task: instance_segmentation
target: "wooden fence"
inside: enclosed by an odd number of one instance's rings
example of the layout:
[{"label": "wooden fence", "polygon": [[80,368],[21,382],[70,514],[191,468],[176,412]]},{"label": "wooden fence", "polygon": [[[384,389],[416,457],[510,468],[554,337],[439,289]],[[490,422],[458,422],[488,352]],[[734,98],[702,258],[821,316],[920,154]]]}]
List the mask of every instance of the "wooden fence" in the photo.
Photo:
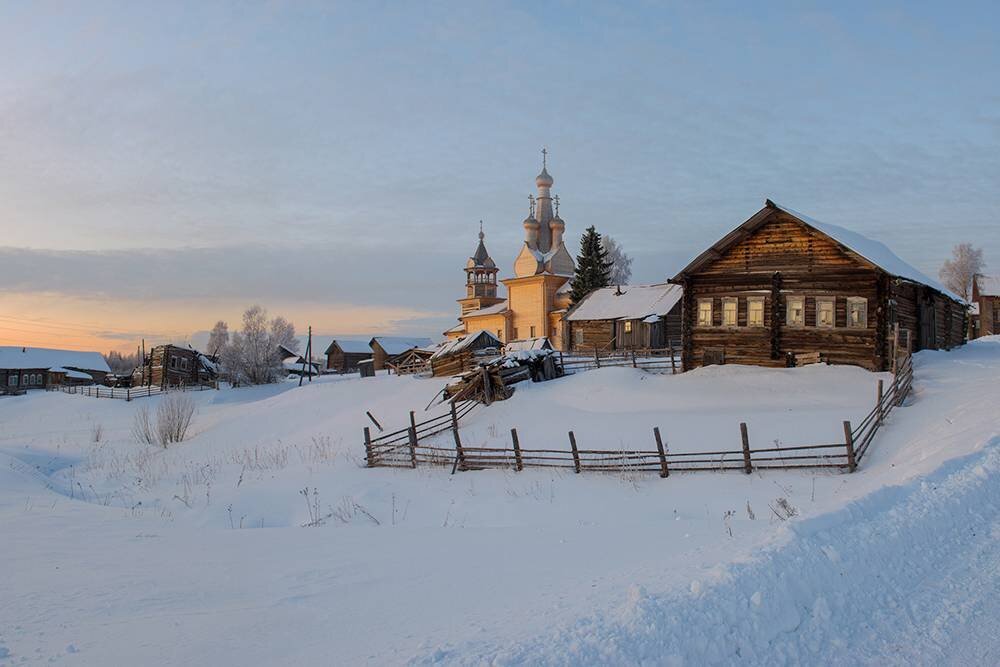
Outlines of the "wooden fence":
[{"label": "wooden fence", "polygon": [[188,385],[170,386],[166,388],[145,385],[137,387],[123,388],[116,387],[112,388],[99,385],[74,386],[54,385],[47,387],[47,391],[58,391],[64,393],[99,398],[121,399],[129,401],[139,398],[154,396],[173,391],[202,391],[216,388],[214,385]]},{"label": "wooden fence", "polygon": [[[409,427],[372,438],[368,427],[364,429],[367,467],[400,467],[415,468],[420,464],[451,466],[452,470],[509,469],[520,472],[526,468],[561,468],[580,472],[655,472],[665,479],[672,472],[721,471],[741,471],[749,475],[755,470],[828,468],[854,472],[889,413],[904,400],[912,385],[912,361],[907,357],[900,364],[888,390],[878,381],[875,408],[854,428],[849,421],[843,421],[844,441],[832,443],[751,448],[749,431],[745,423],[739,423],[740,449],[693,452],[667,451],[658,427],[652,429],[651,448],[647,450],[601,449],[584,449],[579,446],[574,432],[568,432],[568,448],[523,448],[516,429],[510,431],[510,447],[496,448],[465,446],[459,431],[459,421],[478,404],[471,401],[452,406],[450,412],[420,423],[416,422],[411,411]],[[421,444],[420,439],[451,430],[455,447],[446,447]]]},{"label": "wooden fence", "polygon": [[578,352],[558,352],[559,363],[562,367],[565,374],[569,374],[606,367],[628,367],[639,368],[650,372],[675,374],[681,371],[680,351],[670,348],[606,351],[601,351],[595,348],[594,354],[589,355]]}]

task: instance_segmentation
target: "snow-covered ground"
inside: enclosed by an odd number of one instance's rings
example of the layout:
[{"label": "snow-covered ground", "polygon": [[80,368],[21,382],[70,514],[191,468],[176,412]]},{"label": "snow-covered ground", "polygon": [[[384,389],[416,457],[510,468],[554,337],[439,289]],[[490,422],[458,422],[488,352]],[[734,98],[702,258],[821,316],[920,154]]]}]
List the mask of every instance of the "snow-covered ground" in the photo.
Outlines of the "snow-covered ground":
[{"label": "snow-covered ground", "polygon": [[[190,439],[166,449],[137,444],[130,434],[135,412],[164,398],[123,401],[44,393],[0,399],[0,664],[276,664],[400,664],[793,664],[996,664],[1000,649],[1000,419],[1000,338],[952,351],[917,354],[915,394],[888,420],[857,474],[784,472],[649,475],[490,470],[450,474],[443,468],[365,470],[360,436],[368,409],[390,430],[403,425],[410,408],[422,412],[443,381],[393,377],[324,379],[320,382],[189,394],[198,405]],[[515,426],[524,447],[563,446],[572,429],[583,447],[649,447],[655,425],[677,452],[738,448],[740,420],[748,423],[752,443],[804,444],[842,440],[842,420],[857,421],[872,408],[878,376],[855,368],[818,366],[783,370],[728,366],[676,376],[655,376],[627,368],[607,368],[542,384],[520,384],[512,400],[473,412],[461,427],[466,444],[503,443]],[[324,525],[312,528],[304,490],[321,511]],[[780,521],[780,501],[797,515]]]}]

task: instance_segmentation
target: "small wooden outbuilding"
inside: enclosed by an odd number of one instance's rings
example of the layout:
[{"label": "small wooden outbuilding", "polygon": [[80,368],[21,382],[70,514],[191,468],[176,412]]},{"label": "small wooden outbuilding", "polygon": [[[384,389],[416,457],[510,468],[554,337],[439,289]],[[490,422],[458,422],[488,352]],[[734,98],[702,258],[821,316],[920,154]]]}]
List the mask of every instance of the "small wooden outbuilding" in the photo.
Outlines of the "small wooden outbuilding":
[{"label": "small wooden outbuilding", "polygon": [[430,358],[431,371],[435,377],[446,376],[452,376],[471,369],[478,365],[480,361],[498,356],[502,345],[498,337],[486,330],[480,330],[442,344]]},{"label": "small wooden outbuilding", "polygon": [[325,351],[327,361],[326,366],[327,371],[343,374],[357,372],[359,362],[372,358],[372,349],[368,341],[334,339]]},{"label": "small wooden outbuilding", "polygon": [[885,245],[838,226],[822,223],[767,200],[763,208],[696,258],[671,281],[683,286],[683,369],[716,363],[730,363],[783,366],[819,359],[830,363],[851,364],[877,371],[890,369],[897,327],[902,341],[911,340],[912,350],[950,348],[965,342],[966,306],[960,298],[895,255]]},{"label": "small wooden outbuilding", "polygon": [[990,277],[979,275],[974,277],[972,292],[972,306],[970,328],[970,338],[977,338],[983,336],[1000,334],[1000,277]]},{"label": "small wooden outbuilding", "polygon": [[372,357],[375,371],[384,370],[389,362],[393,361],[397,357],[415,348],[424,349],[432,347],[432,341],[428,338],[394,337],[378,336],[371,339],[369,343],[372,353]]},{"label": "small wooden outbuilding", "polygon": [[681,329],[682,289],[677,285],[664,283],[651,285],[628,285],[604,288],[593,291],[566,312],[565,318],[570,350],[591,353],[596,349],[608,351],[619,350],[660,349],[673,345],[680,346]]}]

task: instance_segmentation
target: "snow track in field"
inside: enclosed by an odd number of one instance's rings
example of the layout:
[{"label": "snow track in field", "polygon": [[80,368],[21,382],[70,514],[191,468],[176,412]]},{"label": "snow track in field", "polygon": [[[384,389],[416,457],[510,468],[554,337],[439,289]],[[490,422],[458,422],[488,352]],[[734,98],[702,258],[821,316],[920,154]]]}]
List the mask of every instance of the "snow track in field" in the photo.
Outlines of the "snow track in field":
[{"label": "snow track in field", "polygon": [[621,608],[548,631],[530,640],[507,646],[460,645],[434,651],[414,659],[417,664],[735,664],[868,664],[877,665],[948,664],[995,664],[1000,656],[1000,517],[1000,435],[993,437],[980,452],[945,464],[935,473],[901,486],[882,489],[835,512],[788,525],[788,538],[749,563],[732,565],[717,583],[692,582],[689,591],[675,595],[649,596],[636,586]]}]

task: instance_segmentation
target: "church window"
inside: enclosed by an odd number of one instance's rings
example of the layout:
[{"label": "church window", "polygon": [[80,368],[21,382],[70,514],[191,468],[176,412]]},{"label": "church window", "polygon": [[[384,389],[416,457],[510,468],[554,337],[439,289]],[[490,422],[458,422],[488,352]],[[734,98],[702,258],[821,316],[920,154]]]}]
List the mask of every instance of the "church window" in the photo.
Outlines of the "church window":
[{"label": "church window", "polygon": [[502,335],[502,330],[497,330],[496,335],[498,340],[503,340]]},{"label": "church window", "polygon": [[723,298],[723,326],[734,327],[738,325],[738,298]]},{"label": "church window", "polygon": [[763,297],[753,297],[747,299],[747,326],[760,327],[764,326],[764,301]]},{"label": "church window", "polygon": [[530,331],[529,336],[530,338],[534,338],[536,337],[536,333],[535,326],[530,326],[529,331]]},{"label": "church window", "polygon": [[514,340],[518,340],[519,338],[518,333],[518,329],[519,328],[515,327],[513,329],[513,338]]},{"label": "church window", "polygon": [[713,303],[712,299],[699,299],[698,303],[697,322],[699,326],[712,326],[713,320]]}]

